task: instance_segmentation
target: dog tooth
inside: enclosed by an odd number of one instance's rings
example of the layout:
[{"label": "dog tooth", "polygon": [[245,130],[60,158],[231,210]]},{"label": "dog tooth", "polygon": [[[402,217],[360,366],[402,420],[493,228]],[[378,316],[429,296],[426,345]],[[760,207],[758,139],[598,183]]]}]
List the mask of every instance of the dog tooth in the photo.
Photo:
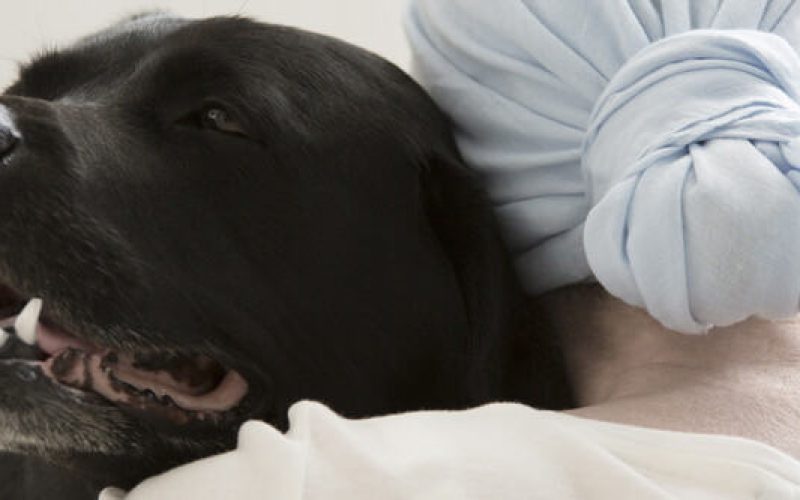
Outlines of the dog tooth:
[{"label": "dog tooth", "polygon": [[12,335],[11,333],[4,329],[0,328],[0,347],[6,346],[5,345],[11,337]]},{"label": "dog tooth", "polygon": [[39,298],[32,298],[24,307],[15,320],[14,326],[18,336],[22,341],[29,345],[36,345],[38,319],[42,308],[42,300]]}]

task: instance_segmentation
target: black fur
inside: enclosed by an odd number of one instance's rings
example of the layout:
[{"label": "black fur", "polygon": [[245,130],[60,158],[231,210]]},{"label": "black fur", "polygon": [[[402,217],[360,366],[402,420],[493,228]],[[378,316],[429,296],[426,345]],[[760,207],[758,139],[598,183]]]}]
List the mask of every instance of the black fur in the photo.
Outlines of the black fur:
[{"label": "black fur", "polygon": [[[2,466],[3,498],[56,498],[87,498],[105,483],[128,487],[151,473],[232,446],[241,420],[258,417],[285,428],[287,407],[301,399],[320,400],[346,416],[367,416],[412,409],[465,407],[493,400],[512,399],[554,409],[570,404],[559,352],[544,328],[534,326],[515,281],[478,179],[462,164],[447,122],[424,92],[399,70],[381,58],[332,38],[234,17],[192,21],[147,14],[126,20],[65,50],[42,55],[24,69],[0,101],[13,115],[22,140],[0,170],[0,277],[27,296],[43,296],[46,308],[72,331],[103,344],[132,350],[153,346],[198,350],[212,355],[244,374],[252,388],[236,420],[218,428],[191,429],[158,424],[97,400],[72,401],[43,381],[20,382],[9,365],[0,364],[0,420],[15,432],[0,435],[3,447],[26,456],[8,456]],[[192,116],[208,101],[224,105],[244,127],[247,137],[201,129]],[[86,482],[72,485],[68,475],[34,462],[41,458],[68,466]]]}]

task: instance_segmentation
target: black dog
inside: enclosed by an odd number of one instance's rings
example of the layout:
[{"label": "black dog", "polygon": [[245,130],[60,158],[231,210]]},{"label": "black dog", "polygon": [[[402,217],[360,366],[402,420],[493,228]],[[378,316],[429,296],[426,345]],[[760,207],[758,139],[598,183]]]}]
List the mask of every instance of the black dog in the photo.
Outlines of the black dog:
[{"label": "black dog", "polygon": [[[328,37],[237,18],[190,21],[149,14],[128,19],[67,49],[38,57],[0,99],[0,310],[7,326],[31,296],[43,299],[37,345],[29,346],[12,336],[6,341],[0,369],[0,446],[5,452],[3,498],[92,498],[103,484],[128,487],[144,477],[189,460],[232,447],[239,424],[255,417],[285,428],[287,407],[301,399],[320,400],[346,416],[365,416],[420,408],[459,408],[499,399],[513,399],[551,408],[567,406],[569,395],[556,345],[528,317],[482,191],[457,154],[447,122],[423,91],[398,69],[374,55]],[[66,486],[67,476],[37,460],[68,466],[86,483]],[[24,321],[37,319],[32,302]]]}]

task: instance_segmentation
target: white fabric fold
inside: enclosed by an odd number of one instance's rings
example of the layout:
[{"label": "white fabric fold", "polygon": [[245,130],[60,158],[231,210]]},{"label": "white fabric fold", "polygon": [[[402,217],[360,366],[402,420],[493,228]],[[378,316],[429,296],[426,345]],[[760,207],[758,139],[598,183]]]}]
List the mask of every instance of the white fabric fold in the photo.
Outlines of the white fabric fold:
[{"label": "white fabric fold", "polygon": [[800,8],[790,1],[716,0],[712,1],[534,0],[461,1],[415,0],[406,25],[415,56],[414,73],[456,123],[457,139],[467,161],[482,173],[526,289],[533,294],[593,278],[626,302],[644,307],[667,327],[691,334],[734,323],[753,315],[776,319],[797,314],[800,303],[800,180],[800,59],[795,51],[800,33]]},{"label": "white fabric fold", "polygon": [[512,404],[495,404],[465,411],[416,412],[361,420],[346,420],[318,403],[302,402],[290,409],[291,430],[284,435],[261,422],[248,422],[240,429],[238,449],[182,466],[144,481],[127,495],[108,489],[105,499],[148,500],[369,500],[384,499],[489,500],[542,499],[577,500],[676,499],[685,500],[740,499],[783,500],[800,498],[800,463],[770,446],[739,438],[662,431],[601,422]]}]

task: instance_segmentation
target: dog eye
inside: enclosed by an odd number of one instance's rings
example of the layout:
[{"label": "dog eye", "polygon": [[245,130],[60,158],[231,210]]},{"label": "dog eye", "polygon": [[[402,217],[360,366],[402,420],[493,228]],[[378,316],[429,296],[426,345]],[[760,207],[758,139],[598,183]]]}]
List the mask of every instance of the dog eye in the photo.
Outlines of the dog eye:
[{"label": "dog eye", "polygon": [[244,131],[240,124],[234,119],[230,115],[226,110],[220,107],[208,107],[203,110],[201,116],[201,123],[205,129],[206,128],[228,133],[244,135]]},{"label": "dog eye", "polygon": [[211,130],[234,135],[247,136],[243,126],[224,108],[218,105],[210,105],[192,113],[179,121],[179,123],[207,130]]}]

